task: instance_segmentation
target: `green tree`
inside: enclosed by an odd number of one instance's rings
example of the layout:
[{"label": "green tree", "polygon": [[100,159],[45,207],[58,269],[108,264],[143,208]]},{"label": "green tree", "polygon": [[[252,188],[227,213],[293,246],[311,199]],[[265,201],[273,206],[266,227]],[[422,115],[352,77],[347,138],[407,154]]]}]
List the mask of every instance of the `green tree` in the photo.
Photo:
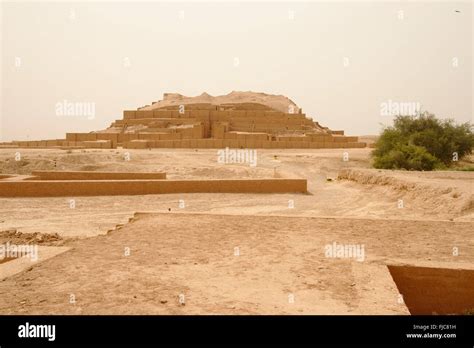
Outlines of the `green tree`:
[{"label": "green tree", "polygon": [[460,159],[471,153],[474,143],[473,125],[467,123],[456,125],[453,120],[439,120],[433,114],[425,113],[418,116],[397,116],[392,127],[385,128],[375,145],[373,153],[375,168],[392,169],[423,170],[431,170],[450,166],[453,162],[454,154],[457,153],[457,158]]}]

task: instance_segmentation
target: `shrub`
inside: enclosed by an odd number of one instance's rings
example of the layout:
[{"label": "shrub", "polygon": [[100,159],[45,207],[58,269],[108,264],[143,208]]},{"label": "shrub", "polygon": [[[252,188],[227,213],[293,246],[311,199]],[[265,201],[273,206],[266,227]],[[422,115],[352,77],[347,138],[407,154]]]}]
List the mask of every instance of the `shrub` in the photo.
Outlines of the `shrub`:
[{"label": "shrub", "polygon": [[410,144],[409,145],[397,144],[394,148],[381,156],[375,158],[374,163],[374,168],[395,169],[427,170],[432,170],[436,168],[441,168],[442,164],[437,158],[432,155],[423,147]]},{"label": "shrub", "polygon": [[373,152],[374,162],[374,167],[386,169],[429,170],[437,169],[449,166],[453,163],[453,156],[456,151],[459,160],[470,153],[474,145],[474,135],[472,131],[472,126],[468,123],[457,125],[451,120],[437,120],[434,115],[425,113],[419,116],[397,116],[392,127],[385,128],[377,141]]}]

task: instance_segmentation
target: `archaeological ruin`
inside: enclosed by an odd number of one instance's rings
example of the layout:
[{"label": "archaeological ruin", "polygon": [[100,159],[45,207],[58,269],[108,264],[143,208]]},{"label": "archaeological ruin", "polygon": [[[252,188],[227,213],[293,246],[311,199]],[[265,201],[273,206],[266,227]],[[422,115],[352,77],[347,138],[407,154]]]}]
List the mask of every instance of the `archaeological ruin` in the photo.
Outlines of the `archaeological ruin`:
[{"label": "archaeological ruin", "polygon": [[205,93],[197,97],[190,98],[175,94],[165,94],[163,100],[134,110],[124,110],[122,118],[114,121],[108,129],[86,133],[67,133],[64,139],[59,139],[32,141],[14,141],[3,146],[28,147],[92,148],[109,149],[120,147],[132,149],[163,148],[324,148],[359,148],[366,147],[365,143],[359,142],[357,136],[346,136],[342,130],[331,130],[310,118],[288,98],[281,96],[273,96],[261,93],[243,92],[233,92],[225,96],[212,97]]}]

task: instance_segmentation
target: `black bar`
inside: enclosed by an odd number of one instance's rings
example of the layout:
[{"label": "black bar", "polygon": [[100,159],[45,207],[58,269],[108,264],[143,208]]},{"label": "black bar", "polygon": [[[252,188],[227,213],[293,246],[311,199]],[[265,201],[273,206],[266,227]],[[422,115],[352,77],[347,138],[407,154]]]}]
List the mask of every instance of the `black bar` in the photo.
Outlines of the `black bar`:
[{"label": "black bar", "polygon": [[[224,344],[228,343],[243,344],[327,344],[331,345],[378,344],[432,346],[436,345],[473,347],[474,339],[474,316],[0,316],[0,348],[6,348],[16,346],[47,346],[77,344],[107,344],[136,346],[147,344]],[[55,341],[48,341],[48,337],[36,338],[19,338],[19,327],[27,323],[37,325],[55,325]],[[438,334],[455,334],[456,337],[440,337],[408,338],[407,334],[433,335]]]}]

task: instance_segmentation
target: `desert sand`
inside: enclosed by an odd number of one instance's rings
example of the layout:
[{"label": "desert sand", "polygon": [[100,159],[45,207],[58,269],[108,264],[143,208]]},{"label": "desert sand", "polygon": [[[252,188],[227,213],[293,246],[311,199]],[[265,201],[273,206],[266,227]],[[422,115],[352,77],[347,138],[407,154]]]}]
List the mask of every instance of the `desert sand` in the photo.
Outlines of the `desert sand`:
[{"label": "desert sand", "polygon": [[[266,314],[410,314],[408,307],[399,301],[399,291],[387,268],[389,264],[474,270],[474,240],[472,236],[474,213],[473,172],[454,171],[428,172],[384,171],[370,168],[370,149],[258,149],[258,164],[255,168],[244,164],[222,164],[217,162],[217,149],[161,149],[141,150],[119,149],[82,149],[65,151],[57,149],[21,149],[22,161],[14,161],[15,149],[0,149],[0,173],[28,175],[35,170],[166,172],[168,179],[279,178],[307,178],[308,194],[172,194],[135,196],[0,198],[0,242],[30,243],[65,248],[63,253],[26,268],[0,282],[0,313],[5,314]],[[365,245],[365,257],[363,261],[325,258],[324,247],[334,242]],[[343,151],[349,151],[349,161],[343,161]],[[75,198],[75,209],[70,209],[70,198]],[[130,161],[124,160],[125,151],[130,154]],[[77,302],[70,303],[72,293]],[[453,248],[460,252],[454,255]]]}]

